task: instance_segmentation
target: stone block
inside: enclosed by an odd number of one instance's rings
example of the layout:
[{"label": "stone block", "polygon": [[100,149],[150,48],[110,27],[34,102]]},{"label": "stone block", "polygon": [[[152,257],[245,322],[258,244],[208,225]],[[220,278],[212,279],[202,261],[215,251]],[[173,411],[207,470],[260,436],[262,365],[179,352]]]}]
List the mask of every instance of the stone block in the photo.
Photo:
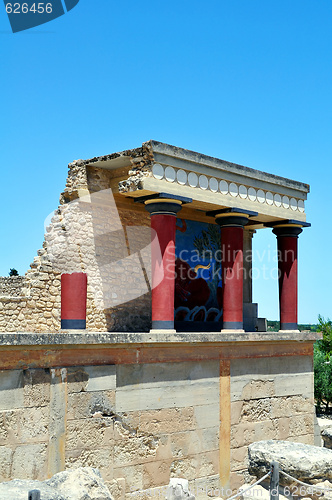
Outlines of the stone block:
[{"label": "stone block", "polygon": [[23,443],[33,441],[46,442],[48,439],[49,411],[49,407],[43,407],[39,408],[29,408],[24,410],[21,415],[21,424],[20,441]]},{"label": "stone block", "polygon": [[274,380],[252,380],[243,387],[241,395],[241,400],[247,400],[260,399],[274,396]]},{"label": "stone block", "polygon": [[194,384],[176,384],[166,383],[162,386],[149,388],[141,385],[134,389],[128,389],[118,388],[116,392],[116,408],[117,412],[123,412],[139,410],[151,410],[167,408],[184,407],[194,406],[211,405],[219,396],[219,381],[205,382]]},{"label": "stone block", "polygon": [[6,481],[11,479],[12,461],[13,454],[13,450],[9,447],[4,446],[0,446],[0,482]]},{"label": "stone block", "polygon": [[192,480],[198,477],[204,477],[214,475],[219,472],[219,450],[213,451],[192,456],[174,459],[171,464],[170,473],[171,471],[171,477],[181,477],[189,479],[187,480]]},{"label": "stone block", "polygon": [[[219,426],[220,420],[220,407],[219,403],[214,403],[214,404],[198,406],[194,406],[195,422],[195,428],[202,429]],[[216,399],[220,400],[219,399],[219,394],[216,394]]]},{"label": "stone block", "polygon": [[239,448],[231,449],[231,472],[239,471],[244,469],[247,467],[248,461],[248,446],[244,446]]},{"label": "stone block", "polygon": [[267,420],[271,418],[272,402],[273,401],[269,398],[266,399],[246,401],[243,403],[241,419],[243,421],[249,421],[253,422],[258,421]]},{"label": "stone block", "polygon": [[92,417],[95,413],[100,414],[100,416],[112,416],[115,411],[115,391],[107,391],[103,392],[84,392],[68,394],[68,408],[67,419],[82,419]]},{"label": "stone block", "polygon": [[11,476],[23,479],[44,479],[47,474],[47,446],[44,442],[39,444],[29,444],[16,447],[13,454]]},{"label": "stone block", "polygon": [[20,426],[19,424],[22,410],[8,410],[0,412],[0,446],[12,444],[17,444],[19,440],[19,432]]},{"label": "stone block", "polygon": [[23,383],[23,374],[21,370],[4,370],[0,372],[0,383],[1,391],[0,406],[0,410],[10,410],[18,408],[22,408],[24,406]]},{"label": "stone block", "polygon": [[199,362],[167,363],[132,365],[117,365],[116,369],[117,377],[117,387],[122,389],[140,386],[144,386],[145,389],[169,386],[187,386],[192,385],[196,386],[199,383],[219,382],[219,361],[210,361],[208,362]]},{"label": "stone block", "polygon": [[303,415],[295,416],[290,419],[289,427],[290,437],[294,437],[304,435],[309,435],[314,436],[314,418],[313,414],[305,414]]},{"label": "stone block", "polygon": [[283,417],[285,418],[281,418],[277,419],[278,425],[278,439],[283,440],[287,440],[290,436],[290,422],[291,418],[287,417]]},{"label": "stone block", "polygon": [[137,466],[132,466],[114,467],[114,479],[117,479],[125,477],[126,485],[126,493],[133,493],[137,494],[139,492],[143,490],[143,472],[144,468],[142,464]]},{"label": "stone block", "polygon": [[203,477],[189,481],[189,489],[190,493],[194,496],[196,500],[205,500],[212,497],[221,497],[221,491],[219,479],[219,474]]},{"label": "stone block", "polygon": [[170,458],[169,460],[159,461],[153,461],[145,463],[143,467],[143,489],[154,488],[159,486],[163,486],[169,483],[170,476],[170,468],[172,461]]},{"label": "stone block", "polygon": [[[117,422],[115,424],[114,460],[114,466],[116,467],[138,464],[155,460],[158,447],[159,447],[159,439],[152,436],[137,436],[133,431],[125,429]],[[118,433],[118,439],[116,438]]]},{"label": "stone block", "polygon": [[50,400],[50,387],[51,377],[49,369],[30,369],[23,371],[23,382],[24,406],[25,408],[34,407],[39,407],[48,405]]},{"label": "stone block", "polygon": [[94,391],[111,391],[116,389],[116,369],[115,365],[108,365],[104,366],[86,366],[85,371],[88,375],[88,382],[85,390],[89,392]]},{"label": "stone block", "polygon": [[231,426],[231,443],[230,441],[231,448],[239,448],[248,445],[255,440],[255,429],[257,424],[253,422],[246,422]]},{"label": "stone block", "polygon": [[[266,420],[268,421],[259,422],[255,423],[255,434],[254,438],[251,442],[255,441],[259,441],[265,439],[273,439],[277,437],[278,435],[279,428],[278,427],[278,421],[276,420]],[[247,443],[250,444],[252,443]]]},{"label": "stone block", "polygon": [[189,430],[192,430],[197,427],[198,422],[195,418],[196,414],[196,408],[190,407],[186,408],[170,408],[154,410],[137,411],[125,413],[120,413],[121,417],[125,423],[136,429],[141,433],[158,435]]},{"label": "stone block", "polygon": [[272,407],[271,416],[272,418],[291,417],[297,414],[300,414],[314,412],[314,402],[310,399],[306,398],[302,396],[288,396],[284,397],[277,397],[272,400]]},{"label": "stone block", "polygon": [[113,447],[98,449],[88,450],[87,449],[81,450],[70,450],[66,451],[65,468],[91,467],[99,469],[104,480],[109,481],[114,479],[113,472]]},{"label": "stone block", "polygon": [[280,396],[303,395],[310,398],[313,396],[313,373],[300,373],[298,374],[292,374],[290,377],[290,374],[280,375],[275,378],[275,395]]},{"label": "stone block", "polygon": [[68,394],[76,393],[85,392],[88,382],[89,376],[84,367],[78,367],[69,367],[67,370],[67,388]]},{"label": "stone block", "polygon": [[87,448],[92,449],[97,449],[103,447],[113,447],[114,443],[114,423],[112,417],[106,417],[102,418],[94,418],[79,420],[70,420],[67,422],[66,437],[66,450],[83,449]]},{"label": "stone block", "polygon": [[105,483],[109,490],[112,498],[114,499],[121,500],[125,500],[126,484],[125,478],[117,478],[119,479],[114,479],[110,481],[106,481]]},{"label": "stone block", "polygon": [[239,400],[241,401],[235,401],[231,402],[231,424],[234,425],[239,424],[241,420],[243,405],[243,401]]},{"label": "stone block", "polygon": [[184,457],[190,455],[194,455],[219,449],[219,427],[217,428],[210,428],[201,430],[201,429],[194,431],[190,431],[182,433],[174,433],[169,436],[170,444],[173,457]]}]

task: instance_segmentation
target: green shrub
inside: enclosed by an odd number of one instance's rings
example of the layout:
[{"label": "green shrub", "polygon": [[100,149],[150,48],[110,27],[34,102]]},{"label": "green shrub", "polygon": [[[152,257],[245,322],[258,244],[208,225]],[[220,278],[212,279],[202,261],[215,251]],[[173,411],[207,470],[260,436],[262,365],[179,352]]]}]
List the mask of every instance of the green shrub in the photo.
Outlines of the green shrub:
[{"label": "green shrub", "polygon": [[325,322],[324,317],[318,316],[319,324],[317,330],[323,333],[323,339],[316,342],[314,346],[314,389],[317,407],[317,409],[320,413],[322,403],[325,403],[325,411],[328,412],[330,403],[332,403],[332,322],[328,318]]}]

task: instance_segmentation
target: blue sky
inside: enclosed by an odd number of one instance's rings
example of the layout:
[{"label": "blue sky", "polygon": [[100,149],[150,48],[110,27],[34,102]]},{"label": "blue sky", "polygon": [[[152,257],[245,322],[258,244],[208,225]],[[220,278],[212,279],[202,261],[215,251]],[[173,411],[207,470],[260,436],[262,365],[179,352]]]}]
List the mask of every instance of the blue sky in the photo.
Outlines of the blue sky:
[{"label": "blue sky", "polygon": [[[181,1],[156,2],[80,0],[79,4],[66,15],[35,29],[12,34],[4,7],[0,9],[1,78],[1,113],[2,199],[0,275],[7,275],[10,267],[15,267],[23,275],[42,243],[44,218],[57,207],[59,195],[65,184],[68,162],[138,146],[146,140],[154,139],[311,184],[306,210],[312,228],[304,231],[299,240],[299,322],[316,322],[318,314],[332,316],[331,294],[332,268],[330,253],[332,242],[330,226],[332,136],[332,1],[283,0]],[[261,278],[254,284],[254,298],[259,304],[259,315],[278,319],[277,282]],[[268,228],[255,234],[256,251],[276,247],[275,237]],[[276,265],[266,258],[266,266]]]}]

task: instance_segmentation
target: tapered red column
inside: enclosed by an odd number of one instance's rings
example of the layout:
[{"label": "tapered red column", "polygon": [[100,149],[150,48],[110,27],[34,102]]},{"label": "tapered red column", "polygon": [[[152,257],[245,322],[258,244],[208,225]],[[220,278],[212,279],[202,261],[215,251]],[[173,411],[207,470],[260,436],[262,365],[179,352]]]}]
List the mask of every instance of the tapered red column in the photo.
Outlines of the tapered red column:
[{"label": "tapered red column", "polygon": [[278,252],[279,289],[280,326],[280,330],[298,330],[298,288],[297,265],[297,258],[298,236],[302,231],[301,225],[292,224],[281,224],[274,227],[273,232],[277,236]]},{"label": "tapered red column", "polygon": [[243,330],[243,227],[247,224],[249,215],[235,212],[231,213],[216,214],[216,222],[221,226],[221,244],[222,266],[222,291],[223,313],[223,329],[232,330]]},{"label": "tapered red column", "polygon": [[87,275],[84,273],[74,273],[70,274],[62,274],[61,279],[61,329],[86,329],[86,311],[87,289]]},{"label": "tapered red column", "polygon": [[[152,244],[152,330],[174,330],[174,303],[175,281],[175,243],[176,221],[176,215],[181,209],[181,201],[169,199],[155,199],[145,201],[145,206],[151,216]],[[156,235],[158,239],[156,242]]]}]

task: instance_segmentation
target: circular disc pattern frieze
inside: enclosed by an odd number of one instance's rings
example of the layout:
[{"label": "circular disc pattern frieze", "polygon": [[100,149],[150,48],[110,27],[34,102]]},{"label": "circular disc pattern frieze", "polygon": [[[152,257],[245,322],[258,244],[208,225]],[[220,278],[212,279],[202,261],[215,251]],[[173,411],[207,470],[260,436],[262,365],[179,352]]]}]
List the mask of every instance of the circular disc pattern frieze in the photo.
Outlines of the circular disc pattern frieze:
[{"label": "circular disc pattern frieze", "polygon": [[226,181],[204,175],[198,175],[194,172],[188,172],[183,169],[178,169],[171,166],[166,167],[156,162],[152,167],[152,175],[155,179],[160,180],[166,179],[170,183],[176,182],[182,186],[188,185],[193,188],[198,187],[203,190],[209,190],[214,193],[219,192],[224,195],[231,195],[233,198],[238,196],[243,200],[248,199],[253,202],[265,203],[270,206],[274,205],[279,208],[281,207],[304,213],[305,209],[304,200],[275,193],[261,189],[257,189],[233,182],[230,183]]},{"label": "circular disc pattern frieze", "polygon": [[295,198],[291,198],[290,201],[290,205],[291,209],[295,211],[296,209],[297,211],[297,200]]},{"label": "circular disc pattern frieze", "polygon": [[177,172],[177,182],[182,185],[186,184],[187,180],[187,174],[184,170],[180,169]]},{"label": "circular disc pattern frieze", "polygon": [[191,187],[196,187],[198,183],[198,177],[196,173],[192,172],[190,172],[188,176],[188,182]]},{"label": "circular disc pattern frieze", "polygon": [[236,184],[232,182],[229,187],[229,191],[232,196],[235,197],[238,195],[238,188],[237,184]]},{"label": "circular disc pattern frieze", "polygon": [[266,192],[266,203],[269,205],[273,205],[273,194],[270,192]]},{"label": "circular disc pattern frieze", "polygon": [[162,166],[162,165],[156,163],[156,164],[153,165],[152,170],[153,175],[156,179],[161,180],[164,176],[164,169]]},{"label": "circular disc pattern frieze", "polygon": [[289,207],[289,197],[285,195],[282,198],[282,204],[284,208],[288,209]]},{"label": "circular disc pattern frieze", "polygon": [[207,177],[204,175],[200,175],[199,178],[199,187],[204,190],[206,190],[208,188],[209,184]]},{"label": "circular disc pattern frieze", "polygon": [[228,183],[226,181],[222,180],[221,180],[219,184],[219,188],[221,193],[224,194],[228,194]]},{"label": "circular disc pattern frieze", "polygon": [[299,200],[298,203],[298,210],[303,213],[305,210],[304,202],[303,200]]},{"label": "circular disc pattern frieze", "polygon": [[168,166],[165,170],[165,177],[168,182],[174,182],[176,178],[176,173],[173,167]]},{"label": "circular disc pattern frieze", "polygon": [[254,188],[250,187],[248,191],[248,197],[250,201],[255,201],[257,196],[256,194],[256,190]]},{"label": "circular disc pattern frieze", "polygon": [[239,196],[243,199],[247,198],[248,192],[247,187],[243,185],[240,185],[239,188]]},{"label": "circular disc pattern frieze", "polygon": [[218,183],[217,179],[216,179],[212,177],[209,180],[209,186],[211,191],[213,192],[217,192],[218,190]]},{"label": "circular disc pattern frieze", "polygon": [[281,196],[279,194],[275,194],[274,197],[274,203],[277,207],[281,207]]},{"label": "circular disc pattern frieze", "polygon": [[257,198],[258,202],[263,203],[265,202],[265,192],[263,190],[259,189],[257,192]]}]

